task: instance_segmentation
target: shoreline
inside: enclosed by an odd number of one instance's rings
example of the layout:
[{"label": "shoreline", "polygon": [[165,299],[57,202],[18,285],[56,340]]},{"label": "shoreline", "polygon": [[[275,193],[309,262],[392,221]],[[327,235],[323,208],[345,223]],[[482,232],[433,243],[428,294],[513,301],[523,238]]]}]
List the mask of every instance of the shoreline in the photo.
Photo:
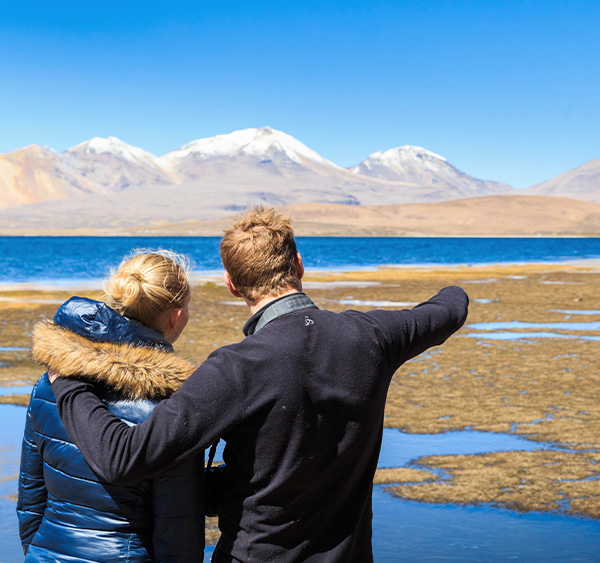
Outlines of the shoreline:
[{"label": "shoreline", "polygon": [[[331,277],[340,276],[347,278],[354,275],[359,279],[363,278],[365,274],[387,274],[399,271],[421,273],[435,270],[441,272],[447,271],[454,272],[465,270],[471,272],[482,270],[524,269],[529,270],[541,267],[574,268],[591,268],[600,270],[600,257],[568,260],[500,262],[478,262],[449,264],[445,263],[391,264],[380,266],[369,266],[359,267],[355,266],[326,268],[312,267],[306,267],[304,281],[311,281],[312,277],[320,278],[324,276]],[[0,281],[0,292],[38,291],[43,292],[70,291],[94,291],[101,290],[105,278],[76,279],[64,278],[66,279],[45,279],[18,281]],[[194,285],[201,285],[205,283],[216,283],[222,286],[224,270],[198,270],[191,273],[191,280]]]}]

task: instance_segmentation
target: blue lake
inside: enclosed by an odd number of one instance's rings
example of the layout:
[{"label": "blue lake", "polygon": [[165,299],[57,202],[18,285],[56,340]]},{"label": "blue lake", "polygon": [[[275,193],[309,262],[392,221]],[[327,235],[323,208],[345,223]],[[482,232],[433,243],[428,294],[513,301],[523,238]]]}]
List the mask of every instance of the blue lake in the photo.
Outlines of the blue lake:
[{"label": "blue lake", "polygon": [[[343,237],[339,238],[299,237],[297,243],[306,267],[311,270],[372,268],[389,265],[468,264],[542,262],[555,262],[600,258],[600,238],[381,238]],[[101,279],[108,275],[110,268],[117,265],[123,256],[135,248],[168,248],[188,255],[195,261],[197,272],[212,273],[221,271],[218,237],[0,237],[0,283],[33,282],[72,282]]]}]

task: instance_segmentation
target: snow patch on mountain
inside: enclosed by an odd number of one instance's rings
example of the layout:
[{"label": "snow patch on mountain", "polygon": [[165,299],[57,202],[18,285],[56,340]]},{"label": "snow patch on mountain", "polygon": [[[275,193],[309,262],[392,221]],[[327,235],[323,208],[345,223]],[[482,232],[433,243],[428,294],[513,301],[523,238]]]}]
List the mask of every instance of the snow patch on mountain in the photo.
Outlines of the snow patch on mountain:
[{"label": "snow patch on mountain", "polygon": [[355,174],[365,174],[371,176],[378,176],[377,171],[384,169],[402,175],[408,167],[421,166],[436,172],[449,165],[445,158],[437,154],[418,146],[405,145],[400,147],[383,151],[379,151],[372,154],[360,164],[349,169]]},{"label": "snow patch on mountain", "polygon": [[115,137],[111,137],[105,138],[95,137],[72,148],[65,151],[65,153],[74,154],[96,155],[101,154],[110,154],[135,164],[144,165],[159,166],[158,158],[141,148],[130,145]]},{"label": "snow patch on mountain", "polygon": [[261,128],[251,128],[232,132],[232,133],[195,140],[161,157],[162,161],[171,164],[178,162],[192,155],[197,159],[203,160],[218,157],[233,157],[245,155],[260,158],[269,158],[276,154],[285,156],[294,162],[302,164],[304,159],[340,169],[341,167],[323,158],[317,153],[293,137],[280,131],[267,127]]}]

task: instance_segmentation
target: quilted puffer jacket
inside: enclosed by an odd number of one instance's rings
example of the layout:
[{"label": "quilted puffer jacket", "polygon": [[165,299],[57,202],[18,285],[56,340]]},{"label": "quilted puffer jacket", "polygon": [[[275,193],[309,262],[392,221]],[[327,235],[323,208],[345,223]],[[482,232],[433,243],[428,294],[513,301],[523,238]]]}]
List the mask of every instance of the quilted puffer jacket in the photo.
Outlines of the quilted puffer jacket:
[{"label": "quilted puffer jacket", "polygon": [[[27,414],[22,451],[17,510],[21,540],[27,561],[46,562],[202,562],[204,545],[204,515],[201,492],[203,484],[203,459],[193,459],[151,479],[128,485],[113,485],[102,481],[89,468],[77,447],[71,442],[59,417],[48,377],[46,372],[34,386]],[[33,336],[33,357],[41,364],[62,373],[109,372],[113,375],[113,388],[98,385],[97,390],[112,412],[130,424],[140,423],[148,417],[157,401],[175,391],[194,369],[194,365],[174,355],[171,345],[156,332],[137,322],[128,320],[101,302],[75,296],[61,306],[52,322],[37,323]],[[120,375],[136,373],[135,386],[127,376],[127,387],[118,384]]]}]

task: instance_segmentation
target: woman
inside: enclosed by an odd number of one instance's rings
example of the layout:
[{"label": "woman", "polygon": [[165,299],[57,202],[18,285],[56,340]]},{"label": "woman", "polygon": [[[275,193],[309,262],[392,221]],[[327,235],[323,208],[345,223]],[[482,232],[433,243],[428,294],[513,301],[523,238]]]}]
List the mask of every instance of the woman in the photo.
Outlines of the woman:
[{"label": "woman", "polygon": [[[59,417],[48,377],[46,372],[35,385],[28,410],[22,451],[17,510],[22,544],[27,561],[82,561],[91,562],[202,561],[204,545],[204,519],[201,494],[203,483],[203,459],[194,459],[150,480],[128,485],[112,485],[100,481],[87,465],[78,449],[70,440]],[[111,386],[97,384],[96,389],[113,413],[132,425],[144,421],[159,400],[176,390],[194,369],[194,365],[174,355],[172,346],[186,325],[189,317],[190,286],[184,260],[174,253],[159,251],[138,253],[123,262],[105,285],[106,303],[74,296],[60,307],[52,322],[37,323],[33,333],[33,358],[51,370],[67,374],[106,373]]]}]

